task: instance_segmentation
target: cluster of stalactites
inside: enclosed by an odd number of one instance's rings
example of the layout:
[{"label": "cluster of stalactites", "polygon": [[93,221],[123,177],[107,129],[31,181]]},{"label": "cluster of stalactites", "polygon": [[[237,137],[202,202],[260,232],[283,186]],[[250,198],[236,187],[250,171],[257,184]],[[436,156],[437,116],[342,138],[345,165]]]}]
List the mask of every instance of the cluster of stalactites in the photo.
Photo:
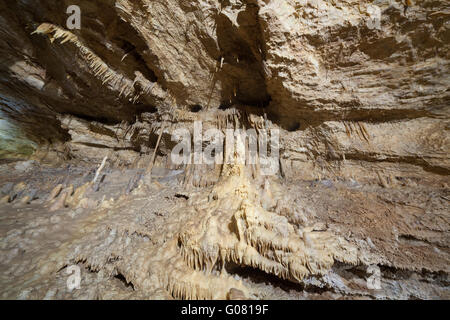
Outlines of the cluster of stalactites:
[{"label": "cluster of stalactites", "polygon": [[82,58],[87,64],[95,77],[101,81],[103,85],[107,85],[112,90],[119,93],[119,97],[123,97],[131,102],[136,103],[141,96],[146,97],[150,95],[154,98],[156,98],[169,104],[175,100],[156,83],[148,80],[138,71],[135,72],[135,79],[131,80],[124,75],[113,70],[103,60],[84,44],[80,40],[76,35],[71,32],[53,24],[47,23],[43,23],[32,33],[43,34],[49,36],[51,42],[60,39],[62,44],[69,42],[77,47]]},{"label": "cluster of stalactites", "polygon": [[52,43],[56,40],[61,39],[61,44],[69,42],[77,47],[82,57],[86,62],[96,78],[100,79],[103,84],[107,84],[110,88],[116,91],[119,91],[119,95],[134,101],[138,100],[138,96],[133,86],[133,82],[129,79],[111,69],[107,64],[90,49],[82,43],[76,35],[71,32],[50,23],[43,23],[32,33],[44,34],[48,35]]}]

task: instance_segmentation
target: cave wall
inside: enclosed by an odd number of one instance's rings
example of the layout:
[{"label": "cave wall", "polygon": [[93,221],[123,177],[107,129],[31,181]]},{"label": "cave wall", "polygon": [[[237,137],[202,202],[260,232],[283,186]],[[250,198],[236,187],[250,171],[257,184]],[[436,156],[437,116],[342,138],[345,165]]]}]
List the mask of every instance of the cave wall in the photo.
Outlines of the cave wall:
[{"label": "cave wall", "polygon": [[329,176],[357,177],[395,184],[398,176],[433,180],[445,178],[450,171],[448,130],[449,118],[449,47],[450,41],[449,9],[446,1],[421,1],[407,7],[403,1],[355,1],[263,0],[191,1],[178,0],[156,1],[141,0],[75,1],[81,8],[82,25],[80,30],[68,30],[66,8],[74,1],[8,1],[0,3],[0,95],[2,112],[40,146],[35,157],[75,159],[101,161],[103,155],[114,151],[120,162],[136,166],[136,157],[147,156],[153,147],[163,122],[172,124],[165,128],[161,158],[169,151],[171,131],[182,125],[191,128],[194,120],[204,120],[217,126],[231,108],[241,113],[267,117],[272,126],[281,130],[281,167],[289,178],[313,178]]}]

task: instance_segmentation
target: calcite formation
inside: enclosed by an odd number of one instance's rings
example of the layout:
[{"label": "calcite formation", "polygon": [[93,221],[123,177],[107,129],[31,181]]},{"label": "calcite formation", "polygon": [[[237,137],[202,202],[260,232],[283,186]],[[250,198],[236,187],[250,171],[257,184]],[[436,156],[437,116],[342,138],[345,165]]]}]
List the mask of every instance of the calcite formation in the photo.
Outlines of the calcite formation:
[{"label": "calcite formation", "polygon": [[[402,1],[398,0],[357,1],[293,0],[111,0],[47,1],[0,2],[0,193],[1,230],[0,297],[18,299],[115,299],[331,299],[340,298],[409,299],[448,299],[449,250],[450,94],[450,8],[445,0]],[[255,164],[239,160],[251,141],[236,141],[236,152],[215,153],[219,163],[175,163],[170,155],[179,142],[174,138],[181,129],[195,136],[197,123],[201,123],[202,151],[210,143],[205,132],[214,129],[221,133],[253,130],[259,139],[266,133],[279,132],[278,157],[268,164],[277,170],[271,175],[264,175],[265,157],[257,157]],[[67,273],[74,265],[82,270],[81,289],[66,290]],[[80,9],[80,29],[68,25],[68,6],[76,4]]]}]

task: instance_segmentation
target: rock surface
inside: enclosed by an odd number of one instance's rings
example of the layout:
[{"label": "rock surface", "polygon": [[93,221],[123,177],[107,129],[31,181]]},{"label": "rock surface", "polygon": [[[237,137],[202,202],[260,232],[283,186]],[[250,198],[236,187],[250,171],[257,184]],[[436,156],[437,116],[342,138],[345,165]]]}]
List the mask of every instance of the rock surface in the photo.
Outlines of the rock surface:
[{"label": "rock surface", "polygon": [[[69,1],[35,1],[0,2],[0,116],[22,131],[14,149],[0,141],[0,156],[11,154],[37,162],[2,163],[2,245],[8,257],[2,264],[2,295],[9,298],[143,298],[224,298],[236,295],[251,298],[448,298],[449,235],[450,113],[450,9],[446,0],[407,1],[241,0],[137,0],[80,0],[81,28],[72,30],[66,24]],[[192,165],[181,167],[173,164],[169,156],[176,143],[172,140],[175,130],[185,128],[193,133],[195,121],[202,121],[203,131],[213,128],[280,130],[279,175],[265,180],[256,167]],[[59,269],[75,263],[86,269],[96,290],[82,295],[61,293],[64,282]],[[15,269],[15,264],[28,259],[42,261],[35,289],[25,286],[33,270]],[[381,292],[366,289],[370,266],[378,266],[383,276]],[[91,185],[93,172],[106,156],[109,161],[98,182]],[[61,185],[53,203],[43,202],[57,185]],[[135,222],[123,225],[120,214],[128,215]],[[44,237],[52,229],[58,230],[54,239]],[[10,188],[12,182],[36,185]],[[68,235],[63,228],[76,219]],[[143,207],[155,208],[153,213],[141,213]],[[235,226],[229,231],[220,224]],[[30,158],[30,145],[36,149]],[[153,167],[153,175],[144,174]]]}]

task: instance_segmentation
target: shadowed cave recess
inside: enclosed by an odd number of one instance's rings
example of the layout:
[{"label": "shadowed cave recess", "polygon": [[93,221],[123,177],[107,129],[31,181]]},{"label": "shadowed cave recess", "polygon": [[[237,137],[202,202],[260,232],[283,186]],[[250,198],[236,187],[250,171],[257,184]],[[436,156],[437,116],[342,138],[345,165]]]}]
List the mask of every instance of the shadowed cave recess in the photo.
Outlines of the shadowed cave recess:
[{"label": "shadowed cave recess", "polygon": [[[0,1],[0,236],[1,242],[0,299],[449,299],[450,225],[449,153],[450,77],[450,8],[447,1],[267,0],[148,0]],[[272,162],[274,173],[265,175],[261,156],[255,163],[237,161],[239,150],[213,154],[228,162],[177,164],[170,155],[179,142],[173,138],[180,129],[195,134],[195,123],[201,123],[202,135],[213,128],[226,135],[227,130],[253,130],[258,138],[279,132],[279,152]],[[67,8],[75,3],[80,9],[81,28],[69,28]],[[69,290],[67,279],[74,268],[82,275],[78,289]],[[208,140],[198,146],[204,151]]]}]

